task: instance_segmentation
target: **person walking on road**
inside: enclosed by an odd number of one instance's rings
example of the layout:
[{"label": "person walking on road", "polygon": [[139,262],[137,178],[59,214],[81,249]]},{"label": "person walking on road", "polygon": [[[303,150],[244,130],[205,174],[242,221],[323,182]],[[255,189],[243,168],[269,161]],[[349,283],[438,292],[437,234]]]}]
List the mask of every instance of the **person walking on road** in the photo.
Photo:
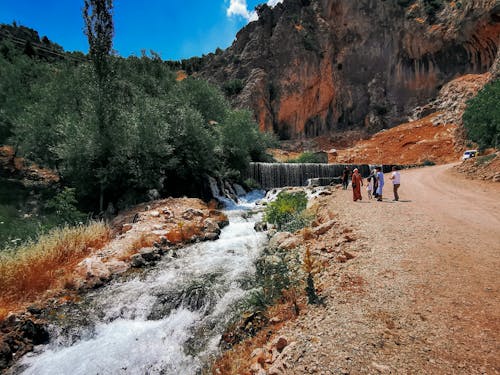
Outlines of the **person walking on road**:
[{"label": "person walking on road", "polygon": [[372,169],[370,173],[369,177],[368,177],[372,184],[372,193],[374,198],[377,198],[377,196],[378,183],[377,179],[376,170],[374,169]]},{"label": "person walking on road", "polygon": [[353,171],[352,179],[353,197],[353,201],[362,200],[361,190],[361,186],[363,186],[363,183],[362,178],[356,167]]},{"label": "person walking on road", "polygon": [[368,177],[366,181],[367,181],[367,189],[366,187],[368,197],[371,201],[372,197],[373,187],[373,179],[370,177]]},{"label": "person walking on road", "polygon": [[376,167],[376,175],[378,183],[377,192],[376,190],[377,196],[377,201],[382,201],[383,190],[384,184],[384,175],[382,172],[382,168],[380,167]]},{"label": "person walking on road", "polygon": [[397,168],[397,167],[394,166],[392,169],[392,174],[390,178],[392,181],[393,185],[394,201],[398,201],[399,199],[398,188],[399,190],[400,184],[400,174]]},{"label": "person walking on road", "polygon": [[342,181],[343,189],[346,190],[347,190],[349,182],[350,171],[348,166],[346,166],[343,172],[342,177]]}]

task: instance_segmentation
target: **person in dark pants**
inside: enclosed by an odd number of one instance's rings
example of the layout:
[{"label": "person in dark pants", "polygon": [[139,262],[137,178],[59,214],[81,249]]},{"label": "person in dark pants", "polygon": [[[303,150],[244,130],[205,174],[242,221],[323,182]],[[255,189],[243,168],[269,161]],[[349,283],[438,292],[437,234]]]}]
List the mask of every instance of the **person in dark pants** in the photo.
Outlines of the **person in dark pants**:
[{"label": "person in dark pants", "polygon": [[373,169],[370,174],[369,179],[371,179],[373,184],[373,188],[372,193],[373,191],[373,197],[376,198],[378,197],[377,193],[378,187],[378,181],[376,175],[376,171],[377,170]]},{"label": "person in dark pants", "polygon": [[390,178],[392,181],[393,185],[394,201],[398,201],[399,199],[398,188],[399,190],[400,184],[400,174],[397,168],[398,167],[393,167],[392,170],[392,174]]},{"label": "person in dark pants", "polygon": [[342,185],[344,190],[346,190],[348,187],[349,181],[350,171],[348,166],[346,166],[343,172],[342,177]]}]

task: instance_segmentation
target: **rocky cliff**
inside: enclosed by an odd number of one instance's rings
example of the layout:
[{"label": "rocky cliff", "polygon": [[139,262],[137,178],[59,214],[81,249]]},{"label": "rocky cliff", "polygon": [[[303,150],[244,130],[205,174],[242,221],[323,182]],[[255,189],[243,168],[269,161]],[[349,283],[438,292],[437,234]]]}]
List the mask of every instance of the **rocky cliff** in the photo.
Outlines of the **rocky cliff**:
[{"label": "rocky cliff", "polygon": [[287,0],[273,8],[263,5],[257,8],[259,19],[243,28],[230,48],[204,58],[199,75],[231,88],[232,99],[238,106],[252,108],[262,130],[275,132],[283,139],[310,137],[348,129],[357,128],[372,132],[404,122],[411,109],[435,97],[441,87],[456,76],[471,73],[482,73],[491,68],[497,54],[500,32],[500,3],[495,0],[464,0],[460,1],[426,0]]}]

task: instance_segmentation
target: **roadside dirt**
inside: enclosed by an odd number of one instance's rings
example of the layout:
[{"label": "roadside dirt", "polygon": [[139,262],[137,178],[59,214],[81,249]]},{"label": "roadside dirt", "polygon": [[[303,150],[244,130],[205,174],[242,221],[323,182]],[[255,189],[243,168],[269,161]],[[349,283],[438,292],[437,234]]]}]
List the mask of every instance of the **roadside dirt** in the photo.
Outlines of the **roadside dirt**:
[{"label": "roadside dirt", "polygon": [[[466,180],[448,165],[403,171],[399,202],[392,202],[392,186],[386,185],[384,202],[369,201],[363,191],[363,202],[352,202],[352,191],[336,190],[333,195],[319,198],[320,214],[334,217],[336,222],[352,228],[354,240],[340,245],[355,258],[342,263],[330,262],[317,279],[322,296],[326,297],[326,307],[310,307],[295,320],[289,322],[272,337],[285,337],[288,345],[261,374],[378,374],[500,374],[500,184]],[[328,232],[322,235],[329,238]]]}]

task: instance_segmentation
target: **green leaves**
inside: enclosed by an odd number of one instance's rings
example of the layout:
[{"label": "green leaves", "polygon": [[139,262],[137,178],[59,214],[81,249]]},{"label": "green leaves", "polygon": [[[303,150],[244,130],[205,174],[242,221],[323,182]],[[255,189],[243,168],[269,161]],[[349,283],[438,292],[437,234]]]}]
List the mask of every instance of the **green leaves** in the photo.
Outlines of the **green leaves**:
[{"label": "green leaves", "polygon": [[[57,169],[66,185],[76,188],[79,202],[84,202],[89,209],[96,209],[98,198],[102,193],[105,207],[109,201],[121,207],[143,201],[148,190],[153,188],[172,195],[198,195],[201,190],[203,176],[207,174],[237,178],[251,160],[260,161],[267,159],[266,150],[273,142],[273,137],[260,133],[252,114],[247,111],[232,110],[221,91],[207,82],[191,78],[178,82],[166,63],[157,58],[135,57],[125,59],[109,56],[109,67],[112,73],[108,79],[100,81],[96,71],[90,63],[75,65],[64,61],[50,64],[30,60],[23,56],[4,58],[0,53],[0,67],[6,67],[7,75],[0,82],[0,119],[12,133],[10,140],[25,157],[42,165]],[[4,77],[4,71],[0,69],[0,77]]]},{"label": "green leaves", "polygon": [[290,193],[284,192],[280,192],[277,197],[277,199],[268,205],[265,211],[265,221],[276,225],[279,230],[284,230],[295,231],[302,228],[308,224],[308,218],[304,214],[307,204],[307,195],[303,192]]},{"label": "green leaves", "polygon": [[500,141],[500,107],[498,103],[500,103],[500,80],[496,80],[486,85],[477,95],[476,97],[468,101],[466,109],[463,116],[463,122],[469,139],[477,143],[481,149],[492,147],[498,148]]}]

